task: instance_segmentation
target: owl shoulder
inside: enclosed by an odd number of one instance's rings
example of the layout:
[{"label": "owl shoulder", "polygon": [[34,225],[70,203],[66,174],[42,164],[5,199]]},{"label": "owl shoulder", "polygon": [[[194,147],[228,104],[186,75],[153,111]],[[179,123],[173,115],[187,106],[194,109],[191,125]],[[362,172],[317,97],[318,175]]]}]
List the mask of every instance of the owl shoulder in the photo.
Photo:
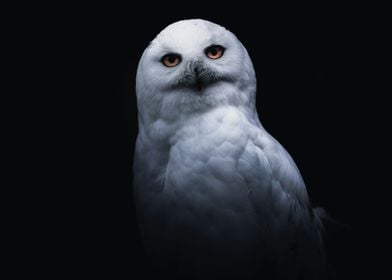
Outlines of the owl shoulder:
[{"label": "owl shoulder", "polygon": [[267,186],[272,189],[278,189],[284,192],[292,199],[296,200],[304,205],[308,205],[308,197],[305,184],[301,175],[293,159],[277,140],[276,140],[261,127],[256,127],[251,129],[249,140],[239,160],[241,171],[250,183],[254,184],[253,188],[259,188],[263,186]]}]

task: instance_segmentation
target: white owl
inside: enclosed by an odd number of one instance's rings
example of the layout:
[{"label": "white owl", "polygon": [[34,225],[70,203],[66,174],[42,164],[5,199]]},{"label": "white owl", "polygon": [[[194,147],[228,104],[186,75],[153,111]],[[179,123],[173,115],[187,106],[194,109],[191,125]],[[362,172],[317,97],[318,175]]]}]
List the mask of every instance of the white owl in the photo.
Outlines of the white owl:
[{"label": "white owl", "polygon": [[311,208],[305,185],[299,171],[289,154],[263,127],[259,120],[255,105],[256,91],[256,78],[252,63],[246,50],[233,33],[214,23],[198,19],[180,21],[166,27],[151,43],[142,55],[138,68],[136,86],[139,128],[134,161],[134,190],[138,217],[147,257],[156,271],[177,276],[181,279],[257,279],[324,279],[324,260],[322,240],[322,224],[318,212]]}]

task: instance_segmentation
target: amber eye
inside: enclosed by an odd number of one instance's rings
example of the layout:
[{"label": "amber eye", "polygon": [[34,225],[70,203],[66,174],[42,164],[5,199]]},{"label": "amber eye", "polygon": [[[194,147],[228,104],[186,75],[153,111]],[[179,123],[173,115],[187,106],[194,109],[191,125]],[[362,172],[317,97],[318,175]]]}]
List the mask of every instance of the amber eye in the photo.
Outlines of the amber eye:
[{"label": "amber eye", "polygon": [[217,45],[213,45],[207,48],[206,47],[205,54],[211,59],[218,59],[223,56],[224,52],[224,47]]},{"label": "amber eye", "polygon": [[181,56],[177,54],[167,54],[163,56],[161,62],[167,67],[173,67],[177,65],[181,62]]}]

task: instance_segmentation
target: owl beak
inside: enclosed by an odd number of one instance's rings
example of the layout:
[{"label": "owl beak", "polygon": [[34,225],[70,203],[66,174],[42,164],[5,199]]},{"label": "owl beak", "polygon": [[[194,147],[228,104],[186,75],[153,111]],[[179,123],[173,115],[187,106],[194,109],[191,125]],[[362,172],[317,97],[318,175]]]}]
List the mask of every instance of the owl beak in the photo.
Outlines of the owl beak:
[{"label": "owl beak", "polygon": [[178,82],[178,85],[183,86],[189,87],[198,92],[198,93],[202,93],[203,89],[209,85],[209,84],[215,80],[215,76],[212,71],[205,66],[202,61],[190,61],[187,66],[183,75]]},{"label": "owl beak", "polygon": [[193,71],[195,75],[196,79],[196,85],[199,92],[202,90],[202,80],[200,76],[201,71],[203,70],[203,65],[202,67],[201,63],[196,62],[193,66]]}]

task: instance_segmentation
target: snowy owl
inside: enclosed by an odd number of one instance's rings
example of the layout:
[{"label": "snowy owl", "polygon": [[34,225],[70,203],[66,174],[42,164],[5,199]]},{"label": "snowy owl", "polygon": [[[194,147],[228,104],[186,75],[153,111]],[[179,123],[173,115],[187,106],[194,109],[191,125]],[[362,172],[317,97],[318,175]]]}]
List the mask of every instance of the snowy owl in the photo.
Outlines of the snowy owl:
[{"label": "snowy owl", "polygon": [[170,25],[160,32],[143,53],[138,66],[136,81],[139,132],[135,149],[134,170],[134,192],[139,224],[147,258],[155,271],[185,279],[257,279],[324,279],[324,259],[320,213],[311,208],[304,182],[293,160],[283,147],[263,128],[256,110],[256,79],[252,62],[245,48],[233,33],[214,23],[198,19],[180,21]]}]

